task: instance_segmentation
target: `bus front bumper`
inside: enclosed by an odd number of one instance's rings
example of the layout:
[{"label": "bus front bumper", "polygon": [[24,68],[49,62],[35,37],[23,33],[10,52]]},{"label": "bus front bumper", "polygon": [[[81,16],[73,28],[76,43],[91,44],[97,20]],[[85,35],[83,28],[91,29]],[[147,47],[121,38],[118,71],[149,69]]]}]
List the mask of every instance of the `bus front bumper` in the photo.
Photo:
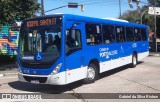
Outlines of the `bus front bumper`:
[{"label": "bus front bumper", "polygon": [[45,84],[60,85],[65,85],[66,84],[65,77],[65,72],[63,72],[53,75],[30,75],[26,74],[18,73],[18,77],[19,81],[26,82],[34,83],[39,84]]}]

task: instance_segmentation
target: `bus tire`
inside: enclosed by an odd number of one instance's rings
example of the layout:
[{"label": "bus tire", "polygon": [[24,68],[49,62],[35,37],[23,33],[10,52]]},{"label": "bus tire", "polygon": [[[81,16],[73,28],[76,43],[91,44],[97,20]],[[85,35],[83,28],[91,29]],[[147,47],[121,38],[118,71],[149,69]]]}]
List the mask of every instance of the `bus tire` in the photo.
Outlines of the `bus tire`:
[{"label": "bus tire", "polygon": [[132,63],[130,65],[131,68],[135,68],[137,64],[138,60],[137,62],[137,56],[138,55],[134,54],[132,56]]},{"label": "bus tire", "polygon": [[84,80],[83,78],[83,83],[86,84],[87,84],[95,82],[98,78],[98,73],[96,65],[95,65],[91,63],[91,64],[88,65],[87,72],[87,76]]}]

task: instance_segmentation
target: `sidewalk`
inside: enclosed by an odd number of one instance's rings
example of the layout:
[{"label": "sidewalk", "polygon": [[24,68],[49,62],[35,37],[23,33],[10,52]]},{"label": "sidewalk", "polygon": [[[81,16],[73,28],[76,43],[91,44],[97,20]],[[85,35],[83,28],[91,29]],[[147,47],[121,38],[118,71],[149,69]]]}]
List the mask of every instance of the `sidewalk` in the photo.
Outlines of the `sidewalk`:
[{"label": "sidewalk", "polygon": [[149,52],[149,56],[153,56],[160,57],[160,52]]},{"label": "sidewalk", "polygon": [[15,64],[10,64],[6,65],[0,66],[0,77],[11,75],[15,75],[19,72],[17,70],[18,66]]}]

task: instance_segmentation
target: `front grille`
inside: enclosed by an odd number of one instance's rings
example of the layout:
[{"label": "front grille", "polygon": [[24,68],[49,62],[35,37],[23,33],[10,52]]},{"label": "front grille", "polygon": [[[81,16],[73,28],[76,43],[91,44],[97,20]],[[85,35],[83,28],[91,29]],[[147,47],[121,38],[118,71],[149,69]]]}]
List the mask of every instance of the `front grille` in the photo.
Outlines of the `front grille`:
[{"label": "front grille", "polygon": [[45,83],[47,81],[47,77],[35,77],[27,76],[23,76],[26,81],[31,82],[31,80],[37,80],[41,83]]},{"label": "front grille", "polygon": [[29,68],[36,68],[34,69],[38,68],[36,69],[43,68],[49,68],[56,62],[58,58],[55,58],[57,59],[50,61],[52,62],[45,62],[33,61],[35,62],[31,61],[26,61],[20,60],[20,62],[22,66],[22,67]]},{"label": "front grille", "polygon": [[[21,61],[22,66],[26,68],[50,68],[52,65],[52,63],[34,63]],[[54,63],[54,62],[53,61],[53,63]]]}]

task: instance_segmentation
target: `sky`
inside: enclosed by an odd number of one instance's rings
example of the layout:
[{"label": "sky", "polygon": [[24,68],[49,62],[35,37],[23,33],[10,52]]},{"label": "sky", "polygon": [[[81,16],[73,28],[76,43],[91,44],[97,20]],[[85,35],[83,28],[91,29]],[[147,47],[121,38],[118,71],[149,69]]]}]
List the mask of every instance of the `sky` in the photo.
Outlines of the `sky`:
[{"label": "sky", "polygon": [[[72,14],[86,16],[100,18],[118,18],[120,14],[119,4],[119,0],[44,0],[44,9],[45,11],[62,6],[67,5],[69,1],[70,2],[74,2],[80,4],[78,5],[83,4],[84,4],[84,12],[81,11],[81,7],[80,6],[77,8],[70,8],[66,7],[59,9],[48,12],[45,13],[45,15],[55,14],[55,13]],[[133,10],[137,9],[137,7],[135,3],[133,3],[133,8],[130,8],[128,4],[128,0],[120,0],[121,8],[121,14],[124,14],[122,13],[128,10]],[[147,0],[139,0],[144,3],[140,3],[140,6],[146,5],[147,4]],[[38,0],[39,4],[41,1],[42,0]]]}]

